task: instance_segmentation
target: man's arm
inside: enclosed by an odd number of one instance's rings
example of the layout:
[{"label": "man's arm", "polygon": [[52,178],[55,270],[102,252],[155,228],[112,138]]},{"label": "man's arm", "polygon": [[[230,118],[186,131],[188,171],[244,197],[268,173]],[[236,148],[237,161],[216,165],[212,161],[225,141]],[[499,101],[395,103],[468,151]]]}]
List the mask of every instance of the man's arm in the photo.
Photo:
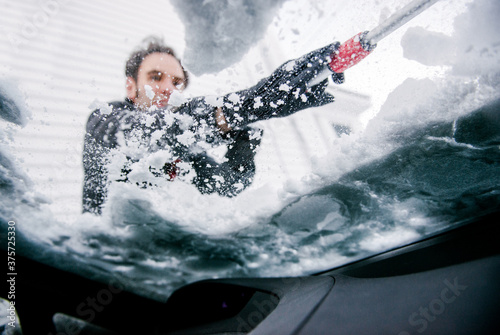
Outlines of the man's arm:
[{"label": "man's arm", "polygon": [[116,137],[120,122],[120,115],[134,107],[129,101],[124,102],[114,102],[110,104],[111,112],[107,113],[103,112],[99,109],[94,111],[89,117],[86,127],[86,132],[84,140],[83,157],[84,178],[82,203],[83,207],[83,212],[89,212],[100,215],[102,206],[106,198],[108,182],[108,172],[106,168],[107,158],[109,151],[117,146]]},{"label": "man's arm", "polygon": [[216,114],[222,122],[218,126],[221,131],[228,128],[232,129],[244,126],[250,123],[275,117],[284,117],[306,108],[322,106],[334,101],[334,97],[324,91],[328,84],[327,79],[311,87],[307,86],[327,65],[331,61],[331,57],[339,47],[341,43],[334,43],[309,53],[297,59],[289,61],[282,65],[268,77],[263,79],[254,87],[224,96],[222,106],[216,110]]},{"label": "man's arm", "polygon": [[107,171],[105,165],[105,158],[109,150],[98,143],[88,132],[85,137],[84,145],[83,158],[84,175],[82,203],[83,207],[83,212],[88,212],[96,214],[101,214],[101,207],[106,197],[107,191]]},{"label": "man's arm", "polygon": [[224,115],[223,111],[221,107],[217,107],[215,111],[215,118],[217,127],[219,131],[222,135],[229,133],[232,129],[229,125]]}]

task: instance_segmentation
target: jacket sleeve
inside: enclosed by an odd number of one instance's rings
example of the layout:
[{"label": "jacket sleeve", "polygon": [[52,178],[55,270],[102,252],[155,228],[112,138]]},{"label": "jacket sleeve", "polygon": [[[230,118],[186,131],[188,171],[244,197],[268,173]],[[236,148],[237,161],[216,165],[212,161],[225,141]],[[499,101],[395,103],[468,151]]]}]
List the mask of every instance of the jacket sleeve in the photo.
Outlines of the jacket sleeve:
[{"label": "jacket sleeve", "polygon": [[129,103],[115,102],[110,104],[112,109],[112,113],[105,113],[98,109],[91,114],[86,125],[86,133],[84,138],[83,159],[84,177],[82,202],[83,208],[83,212],[90,212],[96,214],[100,214],[102,205],[106,199],[108,182],[108,172],[106,168],[107,159],[109,151],[117,146],[116,135],[120,122],[120,117],[125,111],[130,109]]},{"label": "jacket sleeve", "polygon": [[224,96],[222,109],[227,121],[232,128],[242,127],[250,123],[275,117],[284,117],[306,108],[322,106],[334,101],[334,97],[324,91],[328,84],[327,79],[309,88],[307,84],[319,74],[331,60],[331,56],[339,47],[341,43],[334,43],[327,46],[311,52],[297,59],[289,61],[279,67],[268,77],[263,79],[251,88]]},{"label": "jacket sleeve", "polygon": [[83,212],[90,212],[96,214],[101,214],[101,207],[106,197],[107,182],[106,157],[110,149],[101,145],[94,137],[88,133],[85,135],[83,157],[84,176],[83,191]]},{"label": "jacket sleeve", "polygon": [[84,175],[83,190],[83,212],[90,212],[96,214],[100,214],[102,205],[106,197],[107,177],[107,172],[105,166],[105,162],[109,147],[103,144],[102,138],[102,134],[99,130],[99,124],[102,123],[99,111],[94,111],[87,122],[85,138],[84,137],[83,160]]}]

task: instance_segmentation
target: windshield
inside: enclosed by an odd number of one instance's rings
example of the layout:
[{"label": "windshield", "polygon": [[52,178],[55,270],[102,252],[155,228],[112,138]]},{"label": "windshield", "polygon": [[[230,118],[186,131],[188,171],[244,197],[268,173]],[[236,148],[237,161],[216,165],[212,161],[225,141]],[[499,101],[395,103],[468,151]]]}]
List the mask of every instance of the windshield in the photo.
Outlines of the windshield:
[{"label": "windshield", "polygon": [[[242,97],[229,95],[250,88],[287,62],[336,41],[344,42],[357,33],[374,28],[404,6],[400,1],[368,2],[287,0],[271,1],[124,1],[120,2],[50,0],[3,3],[1,16],[0,87],[1,102],[0,191],[0,215],[3,233],[9,225],[16,225],[17,253],[69,271],[87,274],[104,281],[117,277],[132,292],[162,300],[178,287],[197,280],[209,278],[260,276],[296,276],[319,272],[415,241],[469,219],[499,209],[500,195],[500,131],[499,2],[492,0],[440,1],[381,41],[365,60],[345,72],[344,84],[330,82],[325,92],[334,96],[335,102],[307,108],[288,116],[260,119],[247,125],[259,141],[254,150],[255,173],[234,197],[199,190],[187,177],[171,180],[173,170],[182,175],[186,155],[164,179],[152,173],[176,161],[174,156],[162,156],[157,151],[130,162],[130,151],[116,151],[120,162],[105,166],[106,172],[120,174],[127,165],[127,180],[110,184],[101,214],[82,212],[84,173],[84,143],[88,118],[94,110],[109,111],[109,101],[124,101],[128,94],[124,66],[131,52],[150,35],[161,36],[175,51],[189,75],[189,85],[169,103],[180,105],[202,95],[219,108],[227,107],[216,98],[226,96],[233,102]],[[222,165],[232,145],[214,141],[197,150]],[[196,142],[183,131],[182,144]],[[251,105],[260,109],[262,101],[256,96]],[[278,91],[287,91],[289,82],[283,82]]]}]

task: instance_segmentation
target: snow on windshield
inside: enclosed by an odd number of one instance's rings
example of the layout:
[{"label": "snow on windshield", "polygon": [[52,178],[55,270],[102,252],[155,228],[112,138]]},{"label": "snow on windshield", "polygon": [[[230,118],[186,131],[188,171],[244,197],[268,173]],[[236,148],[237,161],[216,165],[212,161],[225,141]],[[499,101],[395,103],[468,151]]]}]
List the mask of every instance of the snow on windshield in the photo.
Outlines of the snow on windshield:
[{"label": "snow on windshield", "polygon": [[[81,169],[81,151],[86,119],[93,109],[124,96],[121,73],[126,56],[143,36],[158,32],[163,22],[146,23],[128,39],[121,36],[119,19],[108,23],[105,13],[117,15],[126,9],[109,4],[96,13],[96,3],[61,2],[52,12],[34,4],[8,8],[20,11],[27,6],[33,15],[12,23],[5,35],[11,54],[4,54],[0,90],[2,96],[1,191],[1,224],[15,220],[24,254],[34,258],[44,249],[45,262],[51,263],[50,252],[68,256],[56,266],[73,271],[95,270],[103,280],[117,276],[134,292],[157,298],[167,296],[177,287],[199,279],[232,276],[277,276],[300,275],[331,268],[417,239],[499,205],[498,107],[500,76],[498,33],[500,6],[496,0],[440,1],[409,23],[380,42],[373,53],[346,73],[346,82],[340,86],[330,83],[328,90],[337,98],[333,104],[300,112],[292,116],[257,123],[265,132],[256,158],[257,172],[251,187],[232,199],[214,194],[203,195],[190,183],[159,181],[154,188],[139,188],[129,183],[112,183],[102,216],[81,213]],[[383,2],[321,1],[289,0],[285,1],[228,1],[224,8],[218,2],[204,1],[207,11],[193,9],[188,2],[173,1],[163,9],[171,15],[166,20],[178,30],[172,39],[192,76],[192,85],[181,99],[204,95],[215,97],[249,87],[287,61],[335,41],[343,42],[359,32],[373,28],[402,6],[399,1]],[[87,63],[108,58],[106,54],[94,57],[82,41],[96,33],[89,24],[69,41],[52,34],[81,12],[107,26],[107,43],[123,58],[110,60],[109,68],[95,74]],[[49,46],[76,45],[83,56],[70,57],[62,75],[57,71],[65,61],[52,59]],[[53,127],[64,119],[72,119],[67,141],[55,136]],[[64,76],[70,76],[76,90],[68,99],[60,82]],[[22,53],[31,47],[44,66],[40,71]],[[37,169],[48,163],[58,166],[48,177]],[[62,148],[64,155],[35,153],[36,150]],[[22,135],[29,130],[35,136],[35,144]],[[95,50],[105,50],[108,46],[97,40]],[[145,16],[158,8],[144,5]],[[34,20],[45,12],[49,22]],[[3,105],[10,98],[19,109]],[[66,110],[67,114],[53,114],[56,108]],[[66,187],[61,178],[74,180]],[[44,85],[37,86],[29,80],[40,80]],[[14,66],[24,60],[25,69]],[[69,195],[56,198],[64,189]],[[224,155],[214,149],[213,156]],[[83,71],[69,70],[81,66]]]}]

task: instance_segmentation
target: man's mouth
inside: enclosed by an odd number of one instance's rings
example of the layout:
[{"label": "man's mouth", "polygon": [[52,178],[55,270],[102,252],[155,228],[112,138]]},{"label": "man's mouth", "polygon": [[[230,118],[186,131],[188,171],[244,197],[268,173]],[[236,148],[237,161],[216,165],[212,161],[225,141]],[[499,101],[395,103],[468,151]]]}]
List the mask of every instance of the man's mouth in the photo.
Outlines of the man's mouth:
[{"label": "man's mouth", "polygon": [[157,106],[160,107],[164,107],[168,105],[168,100],[170,99],[166,98],[165,99],[157,100],[153,103]]}]

